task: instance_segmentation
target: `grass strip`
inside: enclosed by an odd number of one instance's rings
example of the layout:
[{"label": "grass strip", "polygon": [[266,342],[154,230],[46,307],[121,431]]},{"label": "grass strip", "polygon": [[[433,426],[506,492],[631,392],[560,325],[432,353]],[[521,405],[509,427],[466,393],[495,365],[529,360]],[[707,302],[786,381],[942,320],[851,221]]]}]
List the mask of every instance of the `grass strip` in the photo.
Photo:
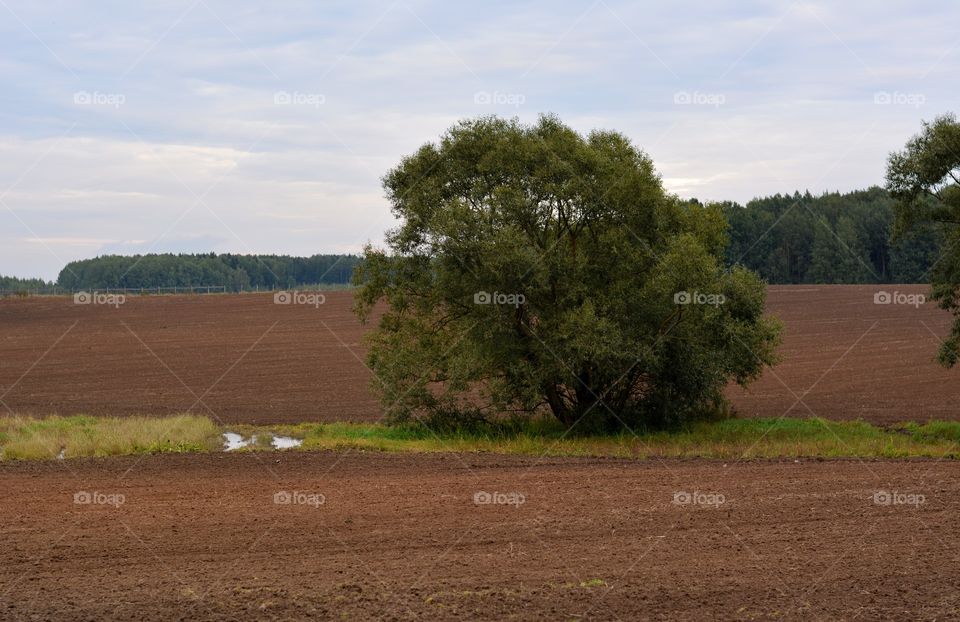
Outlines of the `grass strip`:
[{"label": "grass strip", "polygon": [[83,416],[33,418],[10,416],[0,417],[0,460],[25,460],[100,456],[221,451],[224,431],[237,433],[246,438],[257,436],[257,442],[239,451],[270,451],[273,436],[287,436],[304,441],[296,450],[362,450],[396,452],[478,452],[538,456],[583,456],[645,459],[676,458],[752,459],[761,458],[960,458],[960,422],[935,421],[924,424],[908,423],[882,428],[863,421],[830,421],[822,419],[735,419],[698,423],[674,430],[604,435],[576,435],[550,420],[517,421],[435,430],[421,424],[388,425],[372,423],[339,423],[260,426],[246,425],[220,426],[208,418],[191,415],[160,417],[97,417]]}]

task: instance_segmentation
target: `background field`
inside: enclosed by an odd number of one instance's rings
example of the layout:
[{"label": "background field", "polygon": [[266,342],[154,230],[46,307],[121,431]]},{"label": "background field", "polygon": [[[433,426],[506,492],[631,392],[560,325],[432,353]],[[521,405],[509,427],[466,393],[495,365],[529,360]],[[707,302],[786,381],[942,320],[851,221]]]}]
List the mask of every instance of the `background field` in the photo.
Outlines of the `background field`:
[{"label": "background field", "polygon": [[[328,292],[323,305],[275,305],[271,294],[191,296],[130,296],[122,306],[75,305],[70,297],[44,297],[0,299],[0,399],[10,410],[23,414],[161,415],[186,412],[208,415],[227,423],[288,423],[310,421],[377,421],[381,411],[370,389],[371,373],[364,365],[363,328],[351,311],[351,292]],[[960,418],[960,387],[955,373],[941,369],[934,361],[939,335],[946,334],[951,316],[928,303],[918,308],[907,304],[874,305],[875,292],[926,293],[925,286],[770,286],[768,311],[784,320],[783,362],[745,392],[734,386],[728,392],[738,412],[749,417],[817,416],[829,419],[864,419],[877,423]]]}]

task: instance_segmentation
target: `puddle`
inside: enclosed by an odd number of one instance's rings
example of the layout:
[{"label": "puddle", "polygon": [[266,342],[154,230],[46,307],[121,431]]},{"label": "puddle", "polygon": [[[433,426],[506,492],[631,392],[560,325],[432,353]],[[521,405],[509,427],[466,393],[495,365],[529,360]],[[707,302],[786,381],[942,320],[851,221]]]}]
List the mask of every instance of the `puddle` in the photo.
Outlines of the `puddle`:
[{"label": "puddle", "polygon": [[240,434],[229,432],[223,433],[224,441],[224,451],[231,451],[255,444],[257,439],[256,435],[252,436],[248,439],[245,440]]},{"label": "puddle", "polygon": [[[224,444],[224,451],[232,451],[246,447],[256,445],[258,436],[254,435],[248,439],[244,439],[242,435],[231,432],[223,432]],[[298,447],[303,444],[303,440],[285,436],[273,436],[271,442],[272,447],[277,450],[288,449]]]},{"label": "puddle", "polygon": [[301,446],[303,444],[303,440],[290,437],[280,436],[274,436],[271,443],[275,449],[287,449]]}]

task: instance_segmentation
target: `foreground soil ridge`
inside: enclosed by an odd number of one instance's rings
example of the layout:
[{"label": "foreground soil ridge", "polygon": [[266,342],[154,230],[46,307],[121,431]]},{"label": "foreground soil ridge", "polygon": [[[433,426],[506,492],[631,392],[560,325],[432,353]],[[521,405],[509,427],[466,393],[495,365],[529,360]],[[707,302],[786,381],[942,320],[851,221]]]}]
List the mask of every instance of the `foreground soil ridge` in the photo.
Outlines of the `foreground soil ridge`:
[{"label": "foreground soil ridge", "polygon": [[0,464],[0,540],[0,619],[214,620],[248,618],[499,620],[702,620],[706,611],[718,619],[745,620],[871,619],[955,619],[959,616],[956,590],[958,533],[953,524],[960,507],[960,464],[953,462],[800,461],[731,463],[697,460],[636,461],[449,454],[393,454],[349,452],[312,452],[142,456],[106,459]]}]

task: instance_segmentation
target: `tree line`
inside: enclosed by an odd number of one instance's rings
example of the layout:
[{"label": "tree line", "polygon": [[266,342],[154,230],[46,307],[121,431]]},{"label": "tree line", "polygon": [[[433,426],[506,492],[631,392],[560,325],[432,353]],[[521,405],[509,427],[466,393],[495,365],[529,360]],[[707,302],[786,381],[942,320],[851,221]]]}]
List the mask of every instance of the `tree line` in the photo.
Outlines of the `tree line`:
[{"label": "tree line", "polygon": [[[728,201],[719,204],[728,222],[729,243],[724,258],[727,266],[743,265],[773,284],[905,283],[927,282],[943,243],[943,231],[926,222],[895,237],[895,200],[884,188],[874,187],[864,190],[815,196],[810,193],[778,194],[753,200],[744,205]],[[39,279],[0,278],[0,289],[9,291],[46,289],[55,286],[68,290],[107,288],[144,288],[200,286],[224,286],[230,291],[247,291],[253,289],[282,289],[307,285],[348,284],[360,258],[353,255],[316,255],[309,257],[278,255],[207,254],[155,254],[128,256],[109,255],[69,263],[52,284]]]},{"label": "tree line", "polygon": [[285,289],[308,285],[348,284],[359,257],[351,255],[316,255],[308,257],[297,257],[282,255],[209,254],[156,254],[125,256],[112,255],[71,262],[61,271],[56,283],[58,287],[71,290],[106,288],[146,288],[202,286],[225,286],[228,291],[247,291],[253,289]]},{"label": "tree line", "polygon": [[844,193],[776,195],[752,200],[745,206],[729,202],[721,204],[729,225],[730,242],[726,251],[726,264],[744,265],[772,284],[901,283],[928,283],[930,270],[939,258],[943,239],[942,231],[929,224],[895,236],[895,199],[883,188],[873,187],[866,190]]},{"label": "tree line", "polygon": [[27,291],[45,289],[53,286],[53,283],[49,283],[39,278],[27,278],[9,277],[0,275],[0,291]]}]

